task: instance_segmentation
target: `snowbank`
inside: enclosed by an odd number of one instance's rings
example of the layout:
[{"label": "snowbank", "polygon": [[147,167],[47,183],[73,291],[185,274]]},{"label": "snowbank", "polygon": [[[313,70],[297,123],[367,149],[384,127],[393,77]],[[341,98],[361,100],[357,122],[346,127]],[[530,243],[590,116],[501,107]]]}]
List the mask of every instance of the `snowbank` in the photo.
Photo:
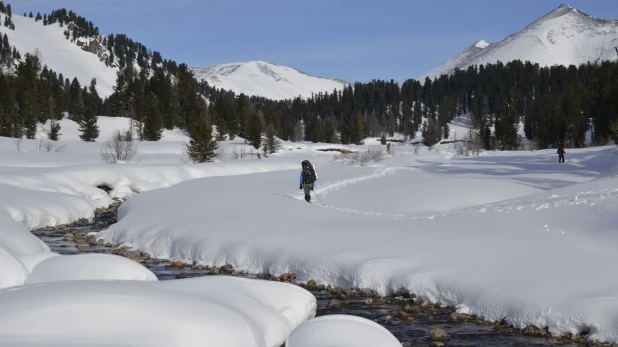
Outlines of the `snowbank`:
[{"label": "snowbank", "polygon": [[383,347],[400,347],[401,343],[387,330],[383,327],[376,323],[366,319],[358,317],[345,315],[329,315],[314,319],[303,324],[298,328],[293,331],[286,342],[285,347],[374,347],[378,346]]},{"label": "snowbank", "polygon": [[56,257],[51,257],[38,263],[33,269],[24,284],[46,283],[47,282],[77,280],[128,280],[151,281],[157,281],[157,277],[147,268],[136,262],[123,257],[113,255],[101,254],[81,254],[79,255],[71,255]]},{"label": "snowbank", "polygon": [[279,283],[258,284],[256,280],[241,280],[224,276],[165,282],[122,281],[118,282],[94,281],[68,282],[57,282],[18,287],[0,292],[0,345],[78,345],[93,341],[105,345],[165,347],[169,346],[268,347],[279,347],[295,326],[287,317],[307,317],[312,315],[307,310],[315,309],[315,298],[309,293],[298,287],[283,285]]},{"label": "snowbank", "polygon": [[30,274],[35,266],[41,262],[47,259],[54,257],[59,257],[60,254],[53,252],[43,252],[41,253],[37,253],[20,256],[19,259],[26,268]]},{"label": "snowbank", "polygon": [[[201,177],[210,177],[224,175],[239,175],[258,172],[265,172],[295,168],[294,163],[284,162],[238,162],[187,165],[136,165],[76,166],[53,168],[24,168],[14,173],[0,175],[0,190],[11,199],[0,199],[0,206],[9,211],[13,219],[19,221],[29,229],[70,223],[81,218],[92,219],[96,208],[109,206],[115,198],[126,198],[137,193],[159,188],[168,187],[183,181]],[[112,190],[108,193],[98,187],[104,186]]]},{"label": "snowbank", "polygon": [[7,250],[0,246],[0,267],[1,271],[0,276],[0,288],[4,288],[22,284],[28,276],[28,271],[22,263],[13,255]]}]

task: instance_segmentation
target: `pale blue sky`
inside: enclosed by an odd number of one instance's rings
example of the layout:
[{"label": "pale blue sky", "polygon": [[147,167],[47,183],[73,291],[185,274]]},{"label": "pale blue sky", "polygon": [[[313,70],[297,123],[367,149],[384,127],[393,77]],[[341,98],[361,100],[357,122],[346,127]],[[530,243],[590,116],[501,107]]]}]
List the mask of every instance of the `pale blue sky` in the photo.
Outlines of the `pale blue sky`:
[{"label": "pale blue sky", "polygon": [[[481,39],[491,42],[498,41],[519,30],[560,5],[564,0],[521,0],[513,1],[491,0],[209,0],[9,0],[15,13],[37,11],[49,13],[52,9],[67,8],[92,21],[104,33],[123,33],[170,58],[193,67],[252,60],[261,60],[293,67],[312,75],[341,78],[351,82],[375,79],[393,79],[400,81],[419,76],[435,67],[461,50]],[[591,16],[618,19],[618,0],[571,0],[568,4]]]}]

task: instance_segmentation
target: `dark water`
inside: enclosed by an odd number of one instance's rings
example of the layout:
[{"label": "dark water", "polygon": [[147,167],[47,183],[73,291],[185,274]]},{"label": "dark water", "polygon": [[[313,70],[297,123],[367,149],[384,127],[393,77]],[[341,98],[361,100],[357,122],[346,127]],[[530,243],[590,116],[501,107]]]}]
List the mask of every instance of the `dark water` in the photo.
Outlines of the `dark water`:
[{"label": "dark water", "polygon": [[[394,312],[403,311],[405,306],[419,307],[419,303],[410,298],[395,297],[385,298],[387,303],[367,305],[366,301],[369,297],[365,295],[343,297],[338,293],[334,293],[329,290],[310,290],[318,301],[318,316],[333,314],[346,314],[358,316],[372,320],[380,324],[389,330],[402,342],[413,342],[412,346],[432,345],[429,339],[429,331],[434,328],[441,328],[446,331],[450,339],[446,342],[445,346],[553,346],[582,346],[582,344],[558,342],[556,339],[525,336],[520,332],[498,332],[492,324],[481,322],[454,322],[450,316],[452,310],[447,308],[432,308],[423,309],[419,312],[409,314],[413,321],[404,321],[388,316]],[[122,251],[101,245],[92,245],[87,249],[76,249],[76,242],[64,240],[64,232],[78,233],[97,232],[107,227],[115,222],[115,213],[109,213],[102,217],[98,216],[93,225],[84,225],[77,227],[67,227],[65,231],[58,232],[50,228],[32,232],[50,246],[52,251],[65,255],[87,253],[122,253]],[[145,259],[143,264],[156,274],[160,280],[174,280],[180,278],[186,278],[212,275],[209,269],[198,269],[194,267],[186,267],[180,268],[172,267],[170,262],[161,260]],[[339,299],[342,303],[341,307],[332,309],[327,307],[331,299]],[[256,277],[251,275],[242,275],[248,277]]]}]

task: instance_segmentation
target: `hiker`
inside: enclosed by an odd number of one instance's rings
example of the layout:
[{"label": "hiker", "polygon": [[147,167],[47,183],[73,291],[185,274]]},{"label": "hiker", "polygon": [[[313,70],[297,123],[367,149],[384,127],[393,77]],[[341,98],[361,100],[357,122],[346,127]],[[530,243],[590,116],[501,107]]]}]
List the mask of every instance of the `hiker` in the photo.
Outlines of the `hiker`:
[{"label": "hiker", "polygon": [[562,144],[560,144],[557,150],[557,154],[559,155],[559,163],[564,163],[564,156],[565,152],[564,148]]},{"label": "hiker", "polygon": [[311,200],[310,192],[313,190],[316,178],[310,165],[306,165],[301,173],[300,178],[300,184],[299,189],[304,189],[305,199],[309,203]]}]

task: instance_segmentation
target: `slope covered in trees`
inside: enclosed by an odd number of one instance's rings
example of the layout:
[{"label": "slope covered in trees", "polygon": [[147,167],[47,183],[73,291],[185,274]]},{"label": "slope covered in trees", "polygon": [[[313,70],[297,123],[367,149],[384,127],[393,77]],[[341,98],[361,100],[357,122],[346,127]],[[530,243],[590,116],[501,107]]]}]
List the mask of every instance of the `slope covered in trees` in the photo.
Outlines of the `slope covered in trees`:
[{"label": "slope covered in trees", "polygon": [[[410,79],[400,84],[393,81],[374,80],[368,83],[357,82],[342,89],[291,100],[270,100],[260,97],[251,97],[212,87],[204,81],[197,81],[187,65],[171,63],[123,35],[103,38],[106,47],[117,57],[119,66],[112,94],[102,99],[97,92],[96,80],[83,87],[77,79],[54,72],[46,66],[41,66],[40,58],[28,52],[23,60],[7,40],[1,39],[0,58],[14,65],[0,76],[0,119],[3,136],[34,136],[37,121],[58,120],[65,114],[79,123],[86,114],[91,118],[92,114],[131,117],[137,138],[144,140],[159,140],[162,128],[191,130],[196,121],[205,118],[207,124],[216,126],[218,139],[244,137],[259,146],[261,139],[258,135],[268,129],[269,135],[285,140],[322,142],[361,143],[365,137],[400,134],[410,137],[422,134],[424,143],[431,146],[449,135],[449,123],[456,117],[466,114],[471,120],[470,136],[486,149],[510,150],[520,148],[520,131],[540,149],[562,144],[568,147],[584,147],[589,134],[593,144],[606,144],[613,135],[611,129],[618,117],[618,63],[608,62],[595,65],[541,67],[537,64],[519,61],[475,66],[433,79],[418,80]],[[74,26],[70,40],[100,35],[97,27],[71,11],[59,10],[37,18],[48,25]],[[0,12],[9,19],[10,7],[0,2]]]}]

